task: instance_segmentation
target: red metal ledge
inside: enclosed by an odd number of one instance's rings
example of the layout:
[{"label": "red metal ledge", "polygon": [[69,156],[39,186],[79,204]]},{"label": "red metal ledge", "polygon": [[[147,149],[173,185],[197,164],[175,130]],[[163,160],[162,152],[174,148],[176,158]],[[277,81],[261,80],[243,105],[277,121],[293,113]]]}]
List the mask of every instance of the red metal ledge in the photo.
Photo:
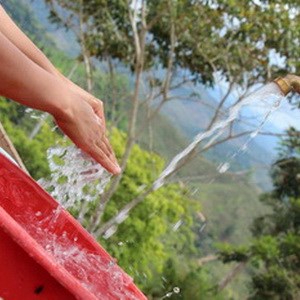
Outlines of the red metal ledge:
[{"label": "red metal ledge", "polygon": [[33,180],[5,157],[0,154],[0,291],[0,297],[6,300],[29,300],[33,299],[66,300],[72,299],[91,300],[97,299],[106,300],[120,299],[124,300],[135,299],[147,299],[134,284],[130,277],[116,265],[115,261],[67,211],[60,209],[58,203]]}]

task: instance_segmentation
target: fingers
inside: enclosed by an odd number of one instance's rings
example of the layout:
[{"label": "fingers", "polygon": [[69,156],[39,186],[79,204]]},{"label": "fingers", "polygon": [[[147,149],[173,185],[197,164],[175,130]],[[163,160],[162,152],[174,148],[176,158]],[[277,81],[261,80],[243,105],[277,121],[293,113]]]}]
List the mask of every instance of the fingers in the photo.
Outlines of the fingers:
[{"label": "fingers", "polygon": [[113,150],[107,137],[104,135],[101,140],[100,140],[96,143],[97,145],[102,151],[115,165],[119,166],[115,155]]},{"label": "fingers", "polygon": [[106,155],[102,148],[95,144],[95,145],[92,149],[91,147],[88,153],[98,162],[108,171],[113,174],[116,175],[121,173],[121,169],[120,168],[110,157]]},{"label": "fingers", "polygon": [[97,142],[97,147],[99,147],[102,151],[113,163],[117,164],[116,160],[113,154],[111,149],[102,141],[98,141],[100,142]]},{"label": "fingers", "polygon": [[106,169],[106,170],[115,175],[120,174],[121,170],[117,163],[117,162],[110,145],[106,137],[104,136],[97,140],[101,140],[100,141],[98,146],[93,140],[85,139],[79,139],[77,135],[72,128],[69,128],[69,123],[66,124],[56,119],[56,122],[65,134],[68,135],[71,140],[80,148],[91,156]]}]

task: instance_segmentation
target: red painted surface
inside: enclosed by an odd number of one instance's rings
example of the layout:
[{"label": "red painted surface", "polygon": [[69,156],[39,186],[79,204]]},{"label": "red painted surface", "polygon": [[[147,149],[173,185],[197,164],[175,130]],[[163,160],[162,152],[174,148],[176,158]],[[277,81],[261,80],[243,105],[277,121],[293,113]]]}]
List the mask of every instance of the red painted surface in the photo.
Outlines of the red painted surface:
[{"label": "red painted surface", "polygon": [[[115,264],[113,259],[82,227],[69,213],[63,210],[53,220],[53,215],[58,206],[57,202],[34,181],[0,153],[0,292],[0,296],[6,300],[54,299],[60,300],[79,299],[86,300],[99,299],[103,300],[122,299],[147,299],[133,283],[130,277]],[[55,238],[56,247],[69,250],[56,256],[56,248],[49,251],[49,237]],[[82,260],[77,258],[79,251],[86,257]],[[77,254],[72,256],[72,252]]]}]

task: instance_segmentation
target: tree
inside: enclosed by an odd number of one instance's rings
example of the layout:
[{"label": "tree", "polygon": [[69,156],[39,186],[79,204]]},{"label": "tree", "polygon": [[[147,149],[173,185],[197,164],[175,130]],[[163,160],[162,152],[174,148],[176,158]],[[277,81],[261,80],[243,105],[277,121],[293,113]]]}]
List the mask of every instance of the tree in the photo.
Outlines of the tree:
[{"label": "tree", "polygon": [[88,32],[92,30],[90,26],[88,21],[89,17],[83,9],[83,0],[72,1],[58,0],[46,0],[45,2],[50,5],[50,20],[59,24],[66,28],[68,30],[72,30],[72,31],[76,37],[81,49],[81,56],[78,60],[82,60],[84,64],[86,75],[86,88],[89,93],[92,93],[93,89],[93,68],[90,51],[87,47],[86,37]]},{"label": "tree", "polygon": [[300,218],[299,179],[300,147],[299,132],[292,128],[288,129],[288,137],[282,140],[279,159],[274,164],[272,170],[272,177],[274,185],[274,191],[262,195],[261,201],[270,207],[270,212],[256,219],[253,225],[253,233],[255,238],[249,246],[237,248],[233,247],[226,247],[221,254],[224,262],[236,261],[243,262],[247,262],[251,264],[252,276],[251,299],[298,299],[300,295],[300,240],[299,236],[300,230]]},{"label": "tree", "polygon": [[[228,115],[228,111],[234,110],[243,100],[249,89],[259,82],[264,82],[277,74],[299,70],[299,63],[297,59],[298,48],[294,42],[299,36],[298,24],[299,4],[295,1],[279,1],[275,4],[272,0],[257,4],[252,1],[232,1],[226,0],[215,3],[208,1],[173,0],[159,1],[108,1],[102,0],[90,1],[48,0],[54,12],[59,10],[78,20],[78,12],[82,12],[84,27],[90,29],[85,32],[85,45],[91,55],[109,64],[109,71],[113,74],[114,62],[130,70],[133,76],[133,90],[130,96],[130,112],[128,118],[127,141],[121,160],[122,170],[126,169],[133,147],[145,130],[150,127],[153,120],[165,103],[183,97],[175,94],[181,86],[190,87],[190,94],[183,96],[184,100],[195,101],[209,105],[197,92],[192,91],[191,84],[217,85],[221,81],[226,83],[226,90],[216,106],[212,106],[213,114],[205,129],[212,134],[217,128],[217,122]],[[238,118],[232,118],[228,124],[228,129],[211,138],[199,152],[198,147],[200,141],[187,146],[185,150],[168,164],[175,167],[166,168],[155,181],[129,202],[110,220],[104,222],[103,217],[106,206],[118,188],[124,173],[113,179],[109,188],[102,197],[92,219],[92,229],[95,234],[101,235],[109,228],[116,225],[120,215],[129,212],[160,186],[166,184],[166,179],[177,173],[200,152],[204,152],[218,144],[252,133],[257,125]],[[283,69],[270,59],[271,53],[286,58]],[[142,124],[138,124],[138,115],[143,108],[149,111]],[[237,121],[247,125],[247,130],[239,132],[234,129]],[[236,98],[236,85],[242,86],[242,92]],[[54,21],[62,22],[62,18],[54,19]],[[261,28],[255,24],[264,24]]]},{"label": "tree", "polygon": [[[98,207],[87,213],[87,217],[91,217],[89,224],[99,239],[110,229],[116,227],[124,213],[139,218],[144,217],[143,209],[148,212],[147,201],[153,205],[152,199],[156,196],[160,199],[169,196],[176,200],[182,190],[176,185],[170,185],[170,195],[165,190],[164,181],[161,186],[160,173],[167,175],[164,179],[176,173],[197,154],[196,145],[181,161],[172,160],[176,167],[171,173],[164,173],[162,167],[150,174],[147,163],[141,171],[137,166],[138,161],[131,159],[135,153],[139,158],[143,157],[136,147],[137,140],[149,126],[165,103],[183,97],[176,94],[179,87],[188,86],[190,93],[182,98],[212,106],[212,116],[205,129],[210,131],[220,119],[228,115],[227,110],[243,100],[245,91],[255,83],[264,81],[269,78],[271,73],[278,73],[299,69],[297,44],[292,42],[299,37],[299,25],[297,20],[299,5],[296,1],[277,1],[275,5],[272,1],[263,1],[259,5],[252,1],[219,1],[215,3],[209,1],[136,1],[132,3],[121,1],[50,1],[57,21],[62,22],[72,20],[72,25],[78,33],[80,21],[83,29],[85,52],[89,59],[93,56],[106,61],[110,69],[111,78],[115,78],[116,68],[121,65],[132,72],[134,91],[123,99],[130,100],[129,108],[131,113],[127,120],[128,134],[122,137],[127,140],[126,147],[120,147],[124,172],[121,176],[115,179],[109,189],[98,203]],[[209,103],[193,90],[192,84],[200,83],[210,85],[218,84],[218,74],[227,81],[227,89],[216,106]],[[234,127],[235,120],[231,121],[227,131],[217,139],[211,139],[200,149],[201,153],[218,144],[251,132],[254,126],[244,132],[235,132]],[[284,71],[269,61],[270,52],[273,48],[280,55],[286,58]],[[121,232],[123,227],[131,223],[132,235],[139,231],[143,225],[131,218],[124,219],[119,227]],[[235,82],[242,86],[244,92],[232,101],[231,97],[235,89]],[[138,124],[137,117],[143,107],[149,110],[143,123]],[[112,79],[112,100],[117,104],[119,92],[113,94],[118,84]],[[138,182],[143,181],[139,188],[134,183],[126,181],[128,173]],[[124,253],[125,264],[129,256]],[[257,28],[257,22],[265,25]],[[117,233],[109,244],[113,249],[113,240]],[[166,224],[164,219],[161,226],[165,228]],[[291,28],[286,35],[286,28]],[[158,252],[158,259],[163,260]],[[118,195],[122,201],[118,202]]]}]

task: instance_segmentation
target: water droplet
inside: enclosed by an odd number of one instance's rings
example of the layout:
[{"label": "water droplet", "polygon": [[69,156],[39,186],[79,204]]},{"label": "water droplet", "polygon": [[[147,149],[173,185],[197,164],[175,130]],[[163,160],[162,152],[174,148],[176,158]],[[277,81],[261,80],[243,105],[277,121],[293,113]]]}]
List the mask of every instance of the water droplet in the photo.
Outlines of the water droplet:
[{"label": "water droplet", "polygon": [[56,126],[52,127],[51,131],[53,132],[58,128],[57,124]]},{"label": "water droplet", "polygon": [[78,241],[78,237],[74,237],[74,240],[75,242]]},{"label": "water droplet", "polygon": [[280,106],[281,102],[281,100],[277,100],[276,102],[275,100],[274,107],[274,108],[278,108]]},{"label": "water droplet", "polygon": [[244,144],[241,149],[242,151],[246,151],[248,147],[248,144]]},{"label": "water droplet", "polygon": [[30,113],[33,112],[33,109],[29,108],[26,108],[25,111],[26,113]]},{"label": "water droplet", "polygon": [[118,242],[118,244],[119,246],[123,246],[125,244],[122,242]]},{"label": "water droplet", "polygon": [[255,138],[258,134],[258,131],[255,131],[251,133],[250,136],[251,138]]},{"label": "water droplet", "polygon": [[176,294],[180,293],[180,288],[178,287],[174,287],[173,290],[174,293]]},{"label": "water droplet", "polygon": [[32,114],[30,117],[32,119],[36,119],[37,120],[41,119],[41,117],[37,115]]},{"label": "water droplet", "polygon": [[181,221],[180,219],[179,221],[175,223],[173,227],[173,231],[177,231],[179,228],[183,223],[182,219]]},{"label": "water droplet", "polygon": [[34,214],[37,216],[41,216],[43,214],[39,211]]},{"label": "water droplet", "polygon": [[218,168],[217,169],[220,174],[221,172],[221,174],[226,172],[230,167],[230,163],[226,162],[227,163],[220,164]]},{"label": "water droplet", "polygon": [[105,233],[104,232],[103,238],[106,239],[110,238],[117,230],[117,227],[115,226],[110,227]]},{"label": "water droplet", "polygon": [[110,261],[108,265],[110,267],[111,267],[115,265],[115,262],[114,261]]}]

